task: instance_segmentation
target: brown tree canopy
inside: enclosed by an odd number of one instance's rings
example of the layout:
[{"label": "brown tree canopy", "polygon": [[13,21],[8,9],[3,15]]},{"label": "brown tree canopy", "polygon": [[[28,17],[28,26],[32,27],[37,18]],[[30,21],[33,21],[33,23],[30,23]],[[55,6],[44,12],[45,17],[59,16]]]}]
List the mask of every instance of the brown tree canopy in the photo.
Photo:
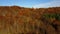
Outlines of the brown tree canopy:
[{"label": "brown tree canopy", "polygon": [[0,34],[60,34],[60,7],[56,7],[46,8],[35,8],[37,9],[32,8],[28,8],[16,6],[0,6]]}]

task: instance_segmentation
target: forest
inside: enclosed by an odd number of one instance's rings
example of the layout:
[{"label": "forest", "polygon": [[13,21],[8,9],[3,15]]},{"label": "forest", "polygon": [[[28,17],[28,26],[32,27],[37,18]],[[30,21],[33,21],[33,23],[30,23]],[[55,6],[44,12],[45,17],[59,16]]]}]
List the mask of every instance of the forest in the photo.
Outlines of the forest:
[{"label": "forest", "polygon": [[17,6],[0,6],[0,34],[60,34],[60,7],[56,7],[42,8],[29,8]]}]

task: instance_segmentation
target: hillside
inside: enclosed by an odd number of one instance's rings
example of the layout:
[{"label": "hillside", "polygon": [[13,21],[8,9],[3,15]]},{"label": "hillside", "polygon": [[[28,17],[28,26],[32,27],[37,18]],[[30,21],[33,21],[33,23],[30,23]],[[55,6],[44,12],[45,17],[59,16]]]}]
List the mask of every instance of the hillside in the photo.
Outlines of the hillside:
[{"label": "hillside", "polygon": [[56,7],[46,8],[39,8],[33,9],[35,8],[27,8],[16,6],[0,6],[0,34],[60,34],[60,7]]}]

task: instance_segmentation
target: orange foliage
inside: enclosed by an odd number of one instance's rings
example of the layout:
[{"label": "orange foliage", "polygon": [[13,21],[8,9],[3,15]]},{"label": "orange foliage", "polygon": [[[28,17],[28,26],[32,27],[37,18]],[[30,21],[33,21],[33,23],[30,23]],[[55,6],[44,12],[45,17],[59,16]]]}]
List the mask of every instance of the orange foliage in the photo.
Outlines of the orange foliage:
[{"label": "orange foliage", "polygon": [[[44,13],[45,14],[48,13],[51,14],[51,13],[60,13],[60,7],[52,7],[52,8],[36,8],[35,10],[34,8],[24,8],[24,7],[19,7],[19,6],[2,6],[0,7],[0,32],[2,32],[1,34],[3,33],[3,34],[22,34],[22,33],[25,33],[26,34],[28,33],[28,34],[34,34],[35,33],[35,34],[60,34],[58,31],[60,31],[59,27],[56,27],[57,28],[57,30],[52,26],[56,24],[60,26],[60,21],[57,20],[52,20],[50,21],[50,19],[46,19],[42,17]],[[53,22],[53,25],[52,25]],[[4,33],[3,32],[4,32]]]}]

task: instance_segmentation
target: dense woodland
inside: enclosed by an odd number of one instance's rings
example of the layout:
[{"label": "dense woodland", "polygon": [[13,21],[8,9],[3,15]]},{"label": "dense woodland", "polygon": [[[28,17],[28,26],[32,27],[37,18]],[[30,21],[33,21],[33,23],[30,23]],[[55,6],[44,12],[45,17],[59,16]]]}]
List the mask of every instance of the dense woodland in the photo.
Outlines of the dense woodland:
[{"label": "dense woodland", "polygon": [[44,8],[27,8],[16,6],[0,6],[0,34],[60,34],[60,7],[56,7]]}]

